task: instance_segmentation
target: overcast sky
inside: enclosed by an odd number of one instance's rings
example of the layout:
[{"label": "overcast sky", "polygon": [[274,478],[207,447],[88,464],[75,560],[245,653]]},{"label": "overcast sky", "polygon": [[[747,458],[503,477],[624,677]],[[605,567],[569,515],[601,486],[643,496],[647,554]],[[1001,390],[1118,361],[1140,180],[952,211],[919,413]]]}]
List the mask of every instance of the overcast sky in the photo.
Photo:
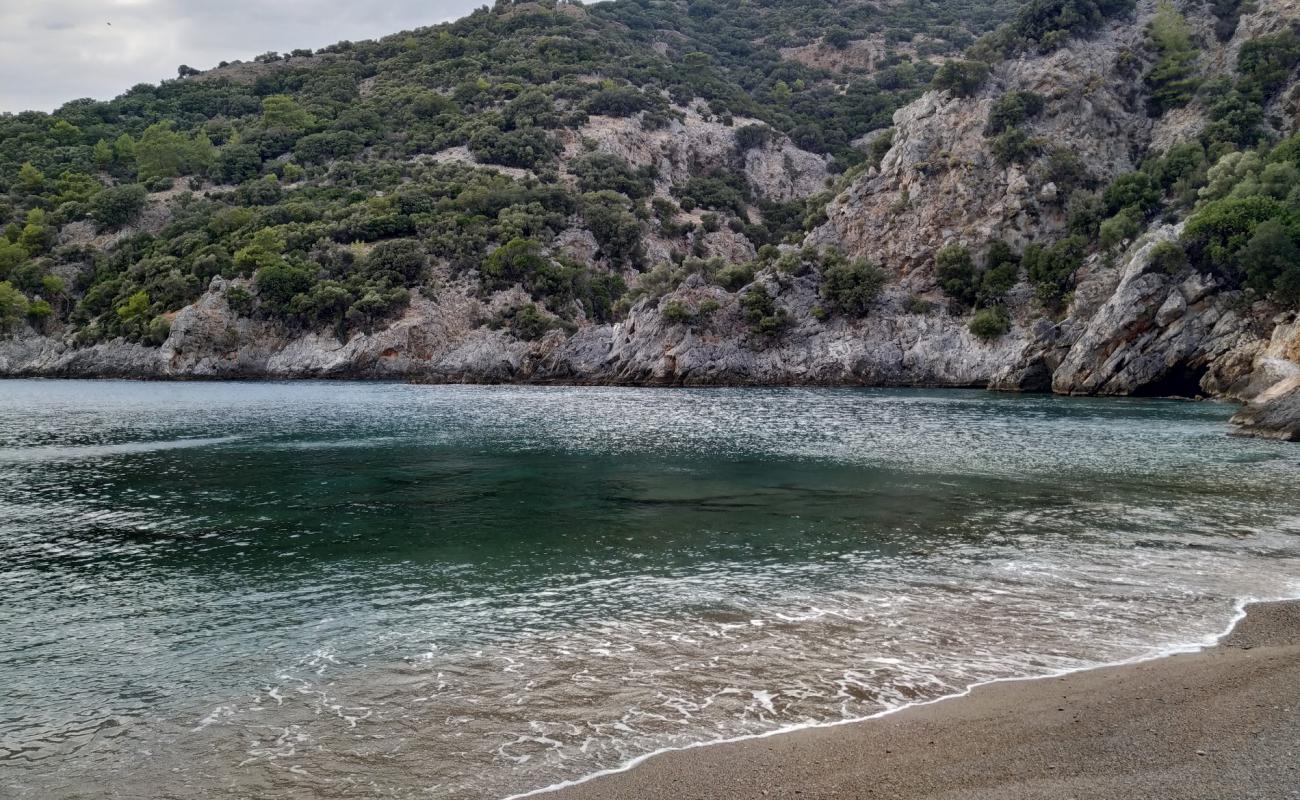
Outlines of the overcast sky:
[{"label": "overcast sky", "polygon": [[155,83],[174,76],[180,63],[204,70],[223,60],[247,60],[261,52],[321,47],[343,39],[361,40],[458,18],[491,0],[0,0],[0,111],[52,110],[70,100],[86,97],[110,99],[141,82]]}]

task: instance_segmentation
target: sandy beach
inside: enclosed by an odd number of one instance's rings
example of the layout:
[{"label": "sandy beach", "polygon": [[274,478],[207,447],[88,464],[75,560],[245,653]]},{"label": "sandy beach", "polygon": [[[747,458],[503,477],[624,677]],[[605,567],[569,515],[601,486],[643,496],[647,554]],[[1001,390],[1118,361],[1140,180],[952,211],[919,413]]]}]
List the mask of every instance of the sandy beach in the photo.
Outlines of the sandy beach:
[{"label": "sandy beach", "polygon": [[1300,602],[1251,604],[1246,617],[1216,647],[1197,653],[1070,674],[1064,677],[989,684],[962,697],[913,708],[871,721],[663,754],[632,769],[544,795],[555,800],[753,800],[760,797],[829,800],[875,798],[967,800],[1157,798],[1188,800],[1195,798],[1300,798]]}]

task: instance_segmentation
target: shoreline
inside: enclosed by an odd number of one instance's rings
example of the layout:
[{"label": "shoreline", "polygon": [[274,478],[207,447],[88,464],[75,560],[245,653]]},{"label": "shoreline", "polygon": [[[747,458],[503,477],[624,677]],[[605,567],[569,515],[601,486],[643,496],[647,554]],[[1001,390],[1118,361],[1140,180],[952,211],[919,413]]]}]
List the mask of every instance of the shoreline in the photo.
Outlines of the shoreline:
[{"label": "shoreline", "polygon": [[[1290,755],[1300,746],[1300,598],[1286,600],[1241,600],[1229,624],[1219,633],[1202,641],[1131,659],[1027,677],[1009,677],[973,684],[962,691],[852,719],[788,726],[763,733],[660,750],[640,756],[620,766],[510,796],[502,800],[543,797],[559,800],[596,800],[619,797],[724,800],[765,797],[818,798],[829,800],[869,797],[913,798],[966,797],[973,784],[983,787],[969,797],[1131,797],[1300,797],[1300,760],[1289,756],[1277,764],[1291,775],[1245,794],[1224,793],[1223,786],[1206,795],[1190,793],[1190,786],[1211,785],[1184,765],[1179,787],[1155,785],[1129,790],[1121,780],[1117,795],[1098,785],[1126,772],[1117,765],[1073,760],[1070,749],[1088,750],[1071,736],[1024,737],[1040,723],[1028,710],[1039,705],[1043,714],[1064,713],[1070,704],[1099,709],[1128,708],[1125,697],[1110,691],[1116,684],[1137,684],[1147,695],[1181,676],[1188,682],[1231,683],[1240,661],[1250,665],[1281,662],[1281,688],[1274,687],[1290,736],[1277,737],[1271,745]],[[1053,764],[1031,779],[1033,764],[995,743],[1007,739],[1023,745],[1032,740],[1072,766],[1086,786],[1072,785],[1056,791],[1039,784],[1060,783],[1071,772]],[[1186,696],[1158,702],[1183,718],[1182,727],[1214,727]],[[1150,751],[1172,743],[1151,735],[1155,727],[1120,735],[1118,743],[1125,749]],[[1191,764],[1210,765],[1209,750],[1181,748],[1192,754]],[[1114,732],[1116,721],[1096,712],[1093,727]],[[952,786],[934,787],[933,770],[946,774]],[[1007,772],[1004,780],[989,781],[989,773]],[[883,756],[882,764],[863,760],[863,756]],[[1088,724],[1076,715],[1073,725]],[[907,762],[930,761],[925,767]]]}]

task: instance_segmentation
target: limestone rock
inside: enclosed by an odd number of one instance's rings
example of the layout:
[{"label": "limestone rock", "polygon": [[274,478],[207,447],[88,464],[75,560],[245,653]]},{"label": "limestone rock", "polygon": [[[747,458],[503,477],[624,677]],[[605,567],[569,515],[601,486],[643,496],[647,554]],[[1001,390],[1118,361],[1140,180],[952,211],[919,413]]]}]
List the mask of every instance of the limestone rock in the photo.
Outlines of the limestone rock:
[{"label": "limestone rock", "polygon": [[1294,376],[1277,384],[1257,397],[1234,416],[1231,421],[1237,428],[1234,434],[1278,439],[1286,441],[1300,441],[1300,376]]}]

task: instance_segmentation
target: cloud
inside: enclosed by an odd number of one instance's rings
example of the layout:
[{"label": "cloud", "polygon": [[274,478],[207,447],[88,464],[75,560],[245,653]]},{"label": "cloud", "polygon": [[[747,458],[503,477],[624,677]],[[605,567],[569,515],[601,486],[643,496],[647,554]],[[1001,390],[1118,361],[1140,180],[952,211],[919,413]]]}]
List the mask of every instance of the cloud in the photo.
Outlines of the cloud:
[{"label": "cloud", "polygon": [[249,59],[262,52],[321,47],[345,39],[358,41],[457,18],[483,4],[483,0],[392,0],[380,4],[350,0],[184,0],[43,0],[0,4],[0,111],[53,110],[67,101],[87,97],[109,100],[141,82],[154,83],[174,76],[180,63],[201,69],[212,67],[223,60]]}]

